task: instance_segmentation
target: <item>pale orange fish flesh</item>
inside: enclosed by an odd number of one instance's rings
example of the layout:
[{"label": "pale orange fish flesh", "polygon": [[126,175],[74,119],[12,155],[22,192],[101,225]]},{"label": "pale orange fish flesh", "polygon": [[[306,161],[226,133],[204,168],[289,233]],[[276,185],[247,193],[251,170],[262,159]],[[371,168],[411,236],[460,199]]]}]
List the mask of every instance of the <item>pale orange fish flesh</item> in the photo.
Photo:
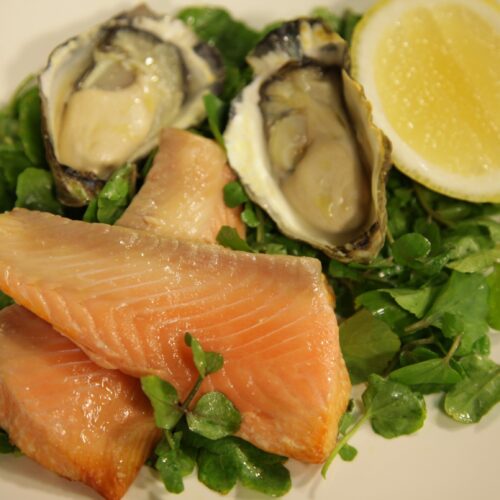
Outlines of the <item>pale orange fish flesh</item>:
[{"label": "pale orange fish flesh", "polygon": [[337,324],[318,261],[312,258],[259,255],[233,251],[213,245],[158,238],[141,231],[69,220],[49,214],[16,209],[0,216],[0,288],[17,302],[54,325],[56,329],[81,346],[98,362],[137,376],[153,374],[173,383],[184,398],[194,382],[195,372],[190,353],[182,339],[187,330],[198,338],[206,350],[221,352],[225,360],[224,369],[205,380],[204,391],[217,389],[226,394],[242,413],[243,423],[239,434],[261,448],[308,462],[322,462],[331,450],[337,434],[337,424],[349,400],[350,382],[339,348]]}]

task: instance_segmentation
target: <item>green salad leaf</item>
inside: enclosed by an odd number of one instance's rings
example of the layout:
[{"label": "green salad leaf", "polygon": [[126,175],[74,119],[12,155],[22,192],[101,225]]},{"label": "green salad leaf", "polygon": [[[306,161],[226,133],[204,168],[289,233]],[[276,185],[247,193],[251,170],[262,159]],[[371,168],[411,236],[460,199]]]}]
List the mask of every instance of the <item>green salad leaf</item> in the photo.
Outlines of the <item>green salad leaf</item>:
[{"label": "green salad leaf", "polygon": [[203,99],[209,125],[212,134],[221,147],[225,149],[225,145],[221,130],[225,122],[228,109],[227,105],[223,101],[213,94],[210,93],[205,95]]},{"label": "green salad leaf", "polygon": [[219,50],[223,57],[228,63],[238,66],[242,65],[248,52],[254,47],[259,38],[259,33],[244,23],[236,20],[225,9],[214,7],[188,7],[180,11],[176,16],[184,21],[204,41],[214,45]]},{"label": "green salad leaf", "polygon": [[488,317],[487,319],[490,326],[496,330],[500,330],[500,264],[495,264],[494,268],[491,274],[487,277],[487,281],[489,288],[488,313]]},{"label": "green salad leaf", "polygon": [[439,358],[440,359],[430,359],[410,364],[393,371],[389,374],[389,379],[409,386],[413,389],[423,394],[442,391],[444,387],[451,387],[462,379],[461,375],[449,365],[448,360]]},{"label": "green salad leaf", "polygon": [[241,184],[237,181],[231,181],[224,186],[223,191],[224,201],[227,206],[231,208],[234,208],[241,204],[249,200]]},{"label": "green salad leaf", "polygon": [[19,127],[18,132],[26,155],[33,165],[41,166],[45,165],[45,153],[41,130],[41,103],[38,88],[34,87],[27,91],[22,97],[19,102]]},{"label": "green salad leaf", "polygon": [[219,392],[211,392],[202,396],[196,404],[193,410],[187,414],[187,422],[190,430],[210,439],[216,440],[235,433],[239,429],[241,422],[241,415],[228,398],[223,394]]},{"label": "green salad leaf", "polygon": [[132,199],[135,193],[136,172],[136,168],[135,164],[127,163],[115,171],[106,183],[98,195],[90,203],[82,219],[87,222],[99,222],[109,224],[114,224],[121,216]]},{"label": "green salad leaf", "polygon": [[49,212],[60,215],[63,215],[63,208],[55,196],[55,189],[52,175],[46,170],[32,167],[28,167],[18,176],[17,180],[16,195],[17,199],[15,205],[17,207],[27,208],[31,210],[37,210]]},{"label": "green salad leaf", "polygon": [[376,433],[388,438],[414,433],[422,427],[426,416],[426,409],[425,402],[421,394],[413,391],[405,385],[386,379],[374,374],[370,376],[367,390],[363,394],[363,401],[366,413],[371,420],[372,427]]},{"label": "green salad leaf", "polygon": [[477,422],[496,404],[500,401],[500,366],[491,360],[477,354],[473,354],[462,359],[459,364],[465,373],[463,380],[457,383],[455,387],[447,393],[444,402],[444,408],[447,414],[457,421],[463,423],[472,423]]},{"label": "green salad leaf", "polygon": [[13,304],[14,302],[10,297],[1,291],[0,292],[0,310],[3,309],[3,308]]},{"label": "green salad leaf", "polygon": [[8,434],[2,429],[0,429],[0,454],[20,454],[20,453],[17,447],[10,442]]},{"label": "green salad leaf", "polygon": [[244,23],[234,19],[225,9],[214,7],[188,7],[180,11],[177,16],[189,26],[203,40],[215,46],[221,54],[226,68],[226,76],[222,100],[226,102],[230,101],[250,79],[251,73],[245,63],[245,59],[250,50],[254,47],[260,37],[259,31],[254,30]]},{"label": "green salad leaf", "polygon": [[389,362],[398,352],[400,348],[400,338],[389,328],[386,323],[376,318],[367,309],[362,309],[340,325],[340,343],[342,352],[348,368],[351,379],[354,384],[366,381],[372,373],[382,374]]},{"label": "green salad leaf", "polygon": [[147,376],[141,378],[141,385],[143,392],[147,395],[150,400],[154,410],[155,420],[157,427],[168,430],[172,430],[182,417],[183,413],[178,404],[179,400],[176,389],[169,383],[160,379],[155,376]]},{"label": "green salad leaf", "polygon": [[246,241],[242,239],[234,228],[227,226],[222,226],[218,233],[216,237],[217,242],[223,246],[231,249],[236,250],[248,252],[253,252],[253,250]]}]

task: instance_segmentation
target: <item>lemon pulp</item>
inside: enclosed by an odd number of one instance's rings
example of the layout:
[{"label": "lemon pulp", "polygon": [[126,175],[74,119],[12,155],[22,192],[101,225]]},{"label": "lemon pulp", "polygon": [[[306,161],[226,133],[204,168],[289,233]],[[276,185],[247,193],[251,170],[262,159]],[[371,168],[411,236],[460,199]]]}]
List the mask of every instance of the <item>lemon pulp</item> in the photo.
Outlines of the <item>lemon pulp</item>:
[{"label": "lemon pulp", "polygon": [[460,4],[442,3],[432,7],[422,6],[410,8],[400,16],[397,22],[385,27],[385,31],[379,37],[375,52],[374,69],[375,82],[382,108],[395,132],[420,156],[448,171],[461,175],[477,175],[500,171],[500,35],[494,27],[472,10]]},{"label": "lemon pulp", "polygon": [[458,4],[438,4],[431,9],[427,7],[416,7],[407,11],[381,35],[375,53],[375,80],[381,104],[393,128],[412,149],[424,158],[450,172],[468,176],[486,174],[500,169],[500,35],[495,29],[472,10]]}]

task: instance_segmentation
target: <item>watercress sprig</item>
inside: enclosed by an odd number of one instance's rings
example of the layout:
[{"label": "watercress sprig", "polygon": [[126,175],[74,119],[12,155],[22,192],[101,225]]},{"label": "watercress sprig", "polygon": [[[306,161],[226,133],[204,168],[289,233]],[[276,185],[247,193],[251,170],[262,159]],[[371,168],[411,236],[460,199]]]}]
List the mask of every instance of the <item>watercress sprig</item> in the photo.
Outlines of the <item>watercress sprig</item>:
[{"label": "watercress sprig", "polygon": [[154,376],[142,377],[141,382],[143,390],[149,398],[153,406],[156,424],[163,430],[163,437],[155,450],[154,466],[159,473],[168,491],[179,494],[184,489],[183,478],[191,473],[197,466],[199,479],[209,488],[222,493],[228,493],[239,480],[243,486],[275,496],[281,496],[291,488],[290,474],[283,465],[285,458],[262,451],[245,441],[231,435],[239,430],[241,422],[241,415],[228,398],[220,392],[214,391],[206,393],[193,405],[204,379],[222,368],[224,363],[222,355],[218,353],[205,351],[197,339],[187,332],[184,341],[191,351],[198,376],[185,400],[181,402],[175,388],[169,383]]}]

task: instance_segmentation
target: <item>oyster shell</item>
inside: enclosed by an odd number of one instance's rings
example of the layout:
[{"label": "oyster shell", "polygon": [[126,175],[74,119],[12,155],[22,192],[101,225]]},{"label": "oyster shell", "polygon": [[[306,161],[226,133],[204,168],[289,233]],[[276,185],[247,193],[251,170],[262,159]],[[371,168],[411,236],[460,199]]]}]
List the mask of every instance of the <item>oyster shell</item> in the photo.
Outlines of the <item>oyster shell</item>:
[{"label": "oyster shell", "polygon": [[230,118],[224,137],[230,164],[238,174],[250,197],[268,212],[283,233],[290,237],[302,240],[320,249],[333,258],[343,261],[368,261],[376,255],[383,244],[386,230],[385,186],[387,173],[390,167],[390,142],[372,122],[370,105],[365,97],[361,86],[350,77],[347,44],[342,38],[328,29],[319,19],[299,19],[284,24],[267,35],[247,58],[256,76],[232,105]]},{"label": "oyster shell", "polygon": [[157,143],[160,129],[166,126],[185,128],[195,125],[205,117],[203,95],[209,91],[217,93],[221,90],[224,76],[223,64],[217,50],[205,43],[199,41],[192,31],[181,21],[170,17],[156,15],[143,5],[133,10],[121,14],[87,32],[71,39],[54,49],[45,68],[39,77],[45,141],[48,159],[54,174],[59,198],[65,205],[80,206],[89,202],[116,168],[127,162],[132,162],[146,155]]}]

